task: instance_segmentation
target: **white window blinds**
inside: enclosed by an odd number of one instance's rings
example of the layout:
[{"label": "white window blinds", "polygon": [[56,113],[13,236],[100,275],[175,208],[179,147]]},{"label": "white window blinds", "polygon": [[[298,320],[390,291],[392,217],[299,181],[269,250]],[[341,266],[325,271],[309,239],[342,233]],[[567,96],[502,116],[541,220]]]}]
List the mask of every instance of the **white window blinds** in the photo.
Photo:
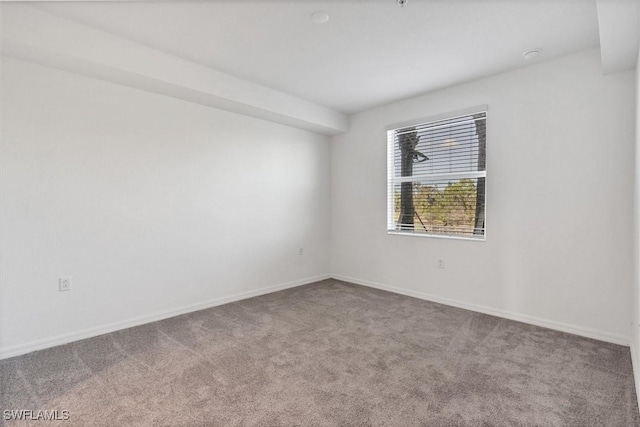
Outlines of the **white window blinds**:
[{"label": "white window blinds", "polygon": [[461,237],[485,239],[486,183],[486,111],[480,111],[450,118],[393,129],[387,132],[388,152],[388,231],[398,233]]}]

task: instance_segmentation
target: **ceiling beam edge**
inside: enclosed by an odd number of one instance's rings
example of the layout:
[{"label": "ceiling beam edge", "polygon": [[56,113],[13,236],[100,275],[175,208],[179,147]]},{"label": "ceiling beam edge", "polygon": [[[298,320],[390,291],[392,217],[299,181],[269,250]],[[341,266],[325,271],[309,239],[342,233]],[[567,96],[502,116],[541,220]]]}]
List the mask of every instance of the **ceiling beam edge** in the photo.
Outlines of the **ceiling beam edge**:
[{"label": "ceiling beam edge", "polygon": [[323,106],[200,65],[141,45],[123,38],[55,16],[30,6],[25,6],[2,11],[2,55],[28,61],[74,73],[156,93],[215,108],[327,135],[334,135],[348,131],[348,116]]},{"label": "ceiling beam edge", "polygon": [[602,69],[604,75],[635,68],[640,40],[640,6],[637,1],[596,0]]}]

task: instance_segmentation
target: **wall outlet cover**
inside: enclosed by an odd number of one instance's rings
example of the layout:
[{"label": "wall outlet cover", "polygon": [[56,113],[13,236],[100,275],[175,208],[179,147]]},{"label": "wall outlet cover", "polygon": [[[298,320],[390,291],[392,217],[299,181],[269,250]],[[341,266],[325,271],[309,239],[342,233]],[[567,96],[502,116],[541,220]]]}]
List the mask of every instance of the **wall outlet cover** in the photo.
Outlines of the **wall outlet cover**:
[{"label": "wall outlet cover", "polygon": [[71,278],[69,277],[60,277],[58,283],[60,292],[69,291],[71,290]]}]

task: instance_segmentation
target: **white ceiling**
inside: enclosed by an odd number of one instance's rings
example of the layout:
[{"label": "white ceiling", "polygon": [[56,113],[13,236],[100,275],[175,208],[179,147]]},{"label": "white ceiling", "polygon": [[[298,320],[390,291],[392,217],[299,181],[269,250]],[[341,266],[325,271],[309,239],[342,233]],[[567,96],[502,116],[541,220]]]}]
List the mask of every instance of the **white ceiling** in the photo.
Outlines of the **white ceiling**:
[{"label": "white ceiling", "polygon": [[[118,35],[147,46],[325,106],[344,113],[353,113],[439,88],[528,65],[521,53],[533,48],[542,48],[543,52],[536,63],[598,46],[598,21],[595,0],[519,1],[430,1],[410,0],[405,7],[399,7],[394,0],[358,1],[269,1],[84,2],[42,3],[38,7],[55,14]],[[312,12],[326,11],[331,17],[325,25],[311,22]]]}]

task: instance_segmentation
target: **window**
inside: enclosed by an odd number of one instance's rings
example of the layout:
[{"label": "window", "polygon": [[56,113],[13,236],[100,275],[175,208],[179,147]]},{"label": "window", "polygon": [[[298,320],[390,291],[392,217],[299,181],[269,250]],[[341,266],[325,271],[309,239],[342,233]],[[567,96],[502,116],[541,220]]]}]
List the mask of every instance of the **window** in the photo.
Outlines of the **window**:
[{"label": "window", "polygon": [[388,155],[388,233],[457,237],[485,240],[486,170],[486,109],[474,109],[472,113],[465,113],[424,123],[407,125],[387,130]]}]

